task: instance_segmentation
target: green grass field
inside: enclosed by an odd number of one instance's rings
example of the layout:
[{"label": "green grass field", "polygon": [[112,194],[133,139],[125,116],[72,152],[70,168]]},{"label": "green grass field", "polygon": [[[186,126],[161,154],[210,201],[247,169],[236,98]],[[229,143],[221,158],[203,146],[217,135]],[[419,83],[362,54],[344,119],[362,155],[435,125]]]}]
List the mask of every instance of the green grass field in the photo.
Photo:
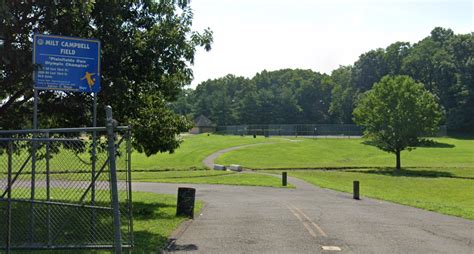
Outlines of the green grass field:
[{"label": "green grass field", "polygon": [[[217,159],[217,163],[226,165],[233,164],[240,164],[248,168],[258,169],[281,168],[318,168],[389,167],[395,167],[395,155],[382,151],[371,145],[368,145],[365,139],[309,139],[299,138],[300,142],[289,142],[277,145],[257,146],[233,151],[225,154]],[[402,167],[447,168],[451,170],[455,168],[474,168],[474,141],[465,139],[441,138],[436,138],[436,144],[431,147],[420,147],[412,151],[403,151],[401,157]],[[472,169],[468,174],[474,176]]]},{"label": "green grass field", "polygon": [[[289,143],[288,140],[277,138],[270,138],[246,136],[232,136],[212,135],[203,134],[199,135],[190,135],[184,136],[184,141],[176,152],[172,154],[167,153],[159,154],[148,157],[146,155],[134,152],[132,155],[132,167],[134,171],[131,178],[135,181],[152,182],[214,184],[241,185],[254,186],[281,187],[281,180],[267,175],[254,175],[222,171],[207,170],[202,162],[206,157],[213,153],[226,148],[243,145],[263,143]],[[289,185],[290,188],[294,186]]]},{"label": "green grass field", "polygon": [[268,138],[260,137],[254,138],[250,136],[229,136],[200,134],[201,135],[190,135],[184,136],[184,141],[179,148],[173,154],[165,153],[155,155],[148,157],[144,154],[134,152],[132,154],[133,170],[178,170],[201,169],[205,168],[202,162],[207,156],[217,151],[230,147],[251,144],[273,142],[289,142],[280,138]]}]

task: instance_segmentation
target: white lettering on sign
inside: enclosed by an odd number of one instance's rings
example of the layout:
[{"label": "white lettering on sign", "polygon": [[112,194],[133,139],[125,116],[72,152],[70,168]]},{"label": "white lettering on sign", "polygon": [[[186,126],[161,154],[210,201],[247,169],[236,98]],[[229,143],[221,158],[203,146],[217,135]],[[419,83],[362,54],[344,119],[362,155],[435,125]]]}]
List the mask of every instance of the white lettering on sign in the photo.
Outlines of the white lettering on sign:
[{"label": "white lettering on sign", "polygon": [[63,41],[62,43],[61,41],[61,46],[66,47],[73,48],[86,49],[90,49],[88,44],[84,43],[72,42]]},{"label": "white lettering on sign", "polygon": [[44,44],[46,45],[53,46],[58,46],[59,42],[60,41],[50,40],[45,40]]},{"label": "white lettering on sign", "polygon": [[[45,39],[44,42],[44,45],[49,46],[59,46],[69,48],[85,49],[89,50],[90,49],[89,44],[85,43],[76,42],[62,41],[60,44],[59,41],[51,39]],[[38,44],[42,45],[43,43],[42,41],[41,43]]]},{"label": "white lettering on sign", "polygon": [[76,51],[71,49],[60,49],[60,53],[62,54],[69,55],[75,55]]}]

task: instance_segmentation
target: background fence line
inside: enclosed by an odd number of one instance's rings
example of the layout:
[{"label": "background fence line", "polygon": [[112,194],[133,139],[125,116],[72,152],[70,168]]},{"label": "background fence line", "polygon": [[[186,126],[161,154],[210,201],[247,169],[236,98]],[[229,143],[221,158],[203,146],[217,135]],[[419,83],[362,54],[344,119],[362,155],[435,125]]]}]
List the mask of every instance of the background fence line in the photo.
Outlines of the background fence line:
[{"label": "background fence line", "polygon": [[[242,125],[220,126],[216,127],[216,133],[224,135],[250,135],[273,136],[346,136],[350,137],[363,135],[363,129],[355,124],[256,124],[254,125]],[[447,136],[447,128],[443,124],[439,129],[437,136]]]}]

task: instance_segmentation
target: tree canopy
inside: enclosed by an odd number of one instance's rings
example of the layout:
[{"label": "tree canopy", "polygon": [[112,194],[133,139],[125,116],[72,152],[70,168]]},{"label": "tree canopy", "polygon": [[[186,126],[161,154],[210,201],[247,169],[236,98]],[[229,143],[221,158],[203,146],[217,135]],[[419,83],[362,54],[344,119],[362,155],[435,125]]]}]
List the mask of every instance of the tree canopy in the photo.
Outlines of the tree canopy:
[{"label": "tree canopy", "polygon": [[[183,87],[190,84],[193,76],[190,66],[193,62],[196,49],[202,47],[209,51],[212,41],[212,33],[209,29],[199,32],[191,30],[193,14],[189,1],[120,0],[116,1],[100,0],[90,1],[0,1],[0,36],[5,40],[1,49],[0,74],[0,126],[5,129],[31,128],[33,86],[32,81],[32,33],[54,34],[99,39],[102,45],[101,60],[101,76],[102,90],[99,94],[99,119],[103,118],[103,109],[105,105],[112,105],[114,112],[114,117],[121,123],[134,125],[134,144],[137,149],[148,154],[159,152],[172,151],[179,145],[176,135],[190,127],[189,122],[184,118],[176,114],[168,107],[167,102],[176,100]],[[41,91],[39,103],[39,124],[40,128],[90,126],[91,120],[92,98],[89,94],[52,91]]]},{"label": "tree canopy", "polygon": [[[406,42],[395,42],[384,48],[375,49],[362,54],[353,65],[341,66],[328,75],[311,70],[287,69],[272,71],[263,71],[250,78],[238,77],[232,75],[200,83],[195,90],[188,90],[179,97],[186,96],[186,106],[186,114],[195,117],[203,114],[219,125],[242,124],[270,124],[327,123],[348,124],[353,123],[352,113],[358,97],[386,75],[408,75],[418,82],[423,83],[428,90],[439,98],[445,114],[440,124],[447,125],[449,131],[474,131],[474,54],[474,36],[467,34],[456,34],[450,29],[438,27],[433,29],[429,36],[414,44]],[[174,108],[183,113],[183,108]]]},{"label": "tree canopy", "polygon": [[208,116],[210,120],[219,125],[250,124],[266,124],[273,123],[277,124],[292,123],[309,123],[306,121],[316,121],[330,123],[330,116],[328,112],[331,96],[332,83],[329,75],[321,74],[310,70],[292,69],[284,69],[277,71],[263,71],[257,74],[251,79],[229,75],[222,78],[206,81],[198,85],[195,90],[186,90],[178,101],[180,103],[174,103],[174,111],[179,112],[184,112],[194,117],[201,115]]},{"label": "tree canopy", "polygon": [[354,111],[354,119],[357,124],[364,127],[364,134],[372,140],[375,145],[382,150],[396,154],[396,168],[400,169],[401,165],[400,160],[400,152],[406,149],[412,149],[421,143],[425,137],[436,134],[442,114],[440,107],[437,102],[436,96],[431,93],[420,83],[416,83],[413,79],[408,76],[385,76],[368,91],[363,94]]}]

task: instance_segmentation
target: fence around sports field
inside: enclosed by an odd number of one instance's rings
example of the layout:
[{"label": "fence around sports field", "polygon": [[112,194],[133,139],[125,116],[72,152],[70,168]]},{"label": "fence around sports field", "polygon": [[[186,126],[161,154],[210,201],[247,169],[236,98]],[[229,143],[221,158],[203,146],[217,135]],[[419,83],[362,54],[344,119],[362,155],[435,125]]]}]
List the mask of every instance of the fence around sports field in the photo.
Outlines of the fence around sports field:
[{"label": "fence around sports field", "polygon": [[0,249],[8,253],[13,250],[84,249],[114,249],[116,253],[120,252],[122,247],[131,247],[133,243],[131,192],[131,131],[129,127],[108,126],[107,127],[0,131],[0,217]]},{"label": "fence around sports field", "polygon": [[[349,136],[347,137],[356,136],[363,136],[363,129],[355,124],[259,124],[257,125],[242,125],[220,126],[216,127],[216,133],[224,135],[249,135],[272,136]],[[447,130],[446,126],[440,126],[437,136],[447,136]]]}]

